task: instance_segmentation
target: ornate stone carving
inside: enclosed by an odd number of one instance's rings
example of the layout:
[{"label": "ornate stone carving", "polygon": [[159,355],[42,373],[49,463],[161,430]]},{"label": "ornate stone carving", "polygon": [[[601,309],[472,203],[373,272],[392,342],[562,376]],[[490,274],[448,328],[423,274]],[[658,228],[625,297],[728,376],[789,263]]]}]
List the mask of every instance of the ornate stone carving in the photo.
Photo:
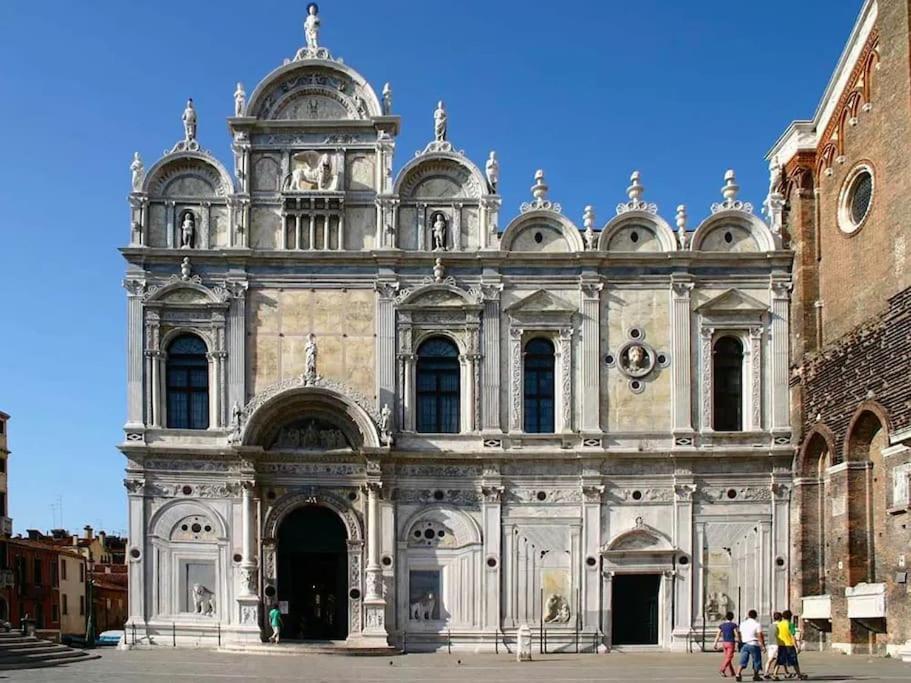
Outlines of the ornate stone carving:
[{"label": "ornate stone carving", "polygon": [[269,450],[286,450],[291,449],[314,450],[331,450],[352,448],[352,444],[342,430],[327,422],[315,419],[308,419],[283,426],[279,431]]},{"label": "ornate stone carving", "polygon": [[240,623],[243,625],[256,625],[258,621],[258,609],[256,605],[243,605],[240,609]]},{"label": "ornate stone carving", "polygon": [[486,486],[482,487],[482,492],[484,503],[498,503],[502,502],[505,492],[505,487],[499,485],[495,486]]},{"label": "ornate stone carving", "polygon": [[604,485],[584,485],[582,488],[583,501],[587,503],[601,503],[606,489]]},{"label": "ornate stone carving", "polygon": [[710,327],[704,327],[700,330],[701,338],[701,373],[702,423],[703,429],[712,429],[712,413],[713,409],[712,404],[713,399],[712,390],[713,379],[712,346],[714,334],[714,328]]},{"label": "ornate stone carving", "polygon": [[535,182],[531,189],[533,200],[532,202],[525,202],[520,205],[520,213],[526,213],[530,211],[544,209],[553,211],[557,213],[562,213],[562,208],[560,204],[552,202],[546,198],[549,188],[545,181],[543,170],[540,169],[536,171],[534,176]]},{"label": "ornate stone carving", "polygon": [[551,594],[547,599],[545,604],[544,623],[568,624],[570,620],[571,614],[569,604],[564,596],[557,594]]},{"label": "ornate stone carving", "polygon": [[403,464],[398,466],[396,472],[401,477],[452,478],[461,479],[474,478],[482,475],[481,467],[476,465],[448,465],[442,464],[438,465],[422,464]]},{"label": "ornate stone carving", "polygon": [[640,171],[634,171],[631,175],[630,179],[631,183],[627,190],[629,202],[617,204],[616,211],[618,215],[631,211],[643,211],[652,214],[657,214],[657,206],[653,203],[646,203],[641,199],[645,189],[640,180]]},{"label": "ornate stone carving", "polygon": [[472,489],[449,489],[422,490],[406,489],[397,489],[394,493],[395,501],[404,504],[420,504],[445,503],[457,506],[476,506],[484,499],[479,491]]},{"label": "ornate stone carving", "polygon": [[284,184],[284,190],[295,192],[329,192],[337,190],[338,174],[334,167],[332,157],[327,153],[319,153],[313,150],[309,150],[292,155],[292,169]]},{"label": "ornate stone carving", "polygon": [[237,82],[234,94],[235,116],[239,117],[243,116],[246,104],[246,94],[242,82]]},{"label": "ornate stone carving", "polygon": [[721,190],[724,201],[720,203],[712,203],[711,208],[712,214],[727,210],[735,210],[747,213],[752,213],[753,208],[751,203],[742,201],[736,198],[740,189],[736,182],[735,174],[733,170],[727,170],[724,177],[724,185]]},{"label": "ornate stone carving", "polygon": [[255,566],[250,565],[240,566],[240,577],[242,586],[247,595],[256,595],[258,590],[258,572]]},{"label": "ornate stone carving", "polygon": [[697,489],[696,485],[691,483],[685,483],[683,484],[675,484],[674,489],[675,496],[678,501],[691,501]]},{"label": "ornate stone carving", "polygon": [[127,491],[127,492],[131,494],[140,493],[143,491],[145,484],[144,480],[140,479],[128,479],[123,479],[123,484]]},{"label": "ornate stone carving", "polygon": [[385,82],[382,91],[382,112],[384,116],[389,116],[392,112],[392,88],[389,82]]},{"label": "ornate stone carving", "polygon": [[595,214],[594,209],[591,205],[587,205],[584,209],[583,215],[584,237],[587,249],[592,251],[595,247],[595,234],[593,229],[595,222]]},{"label": "ornate stone carving", "polygon": [[751,428],[758,430],[762,428],[762,401],[761,397],[762,375],[762,345],[761,343],[763,331],[762,327],[752,327],[750,331],[751,380],[751,401],[752,419]]},{"label": "ornate stone carving", "polygon": [[206,587],[196,582],[192,587],[192,595],[194,612],[206,616],[214,616],[216,604],[214,593]]},{"label": "ornate stone carving", "polygon": [[675,218],[675,222],[677,229],[677,236],[679,248],[682,250],[686,249],[688,242],[688,236],[686,228],[687,216],[685,205],[681,204],[677,206]]},{"label": "ornate stone carving", "polygon": [[194,104],[192,98],[189,98],[182,116],[182,120],[184,127],[184,131],[185,135],[184,140],[188,147],[192,143],[196,141],[197,133],[197,116]]},{"label": "ornate stone carving", "polygon": [[581,489],[516,489],[510,488],[507,492],[507,502],[512,503],[546,504],[581,503],[583,500],[583,495]]},{"label": "ornate stone carving", "polygon": [[559,348],[560,358],[562,427],[563,431],[571,431],[573,407],[572,402],[572,346],[573,328],[562,328],[559,332]]},{"label": "ornate stone carving", "polygon": [[511,400],[510,423],[511,431],[518,432],[522,430],[522,365],[523,358],[522,341],[524,329],[512,326],[509,331],[510,337],[510,396]]}]

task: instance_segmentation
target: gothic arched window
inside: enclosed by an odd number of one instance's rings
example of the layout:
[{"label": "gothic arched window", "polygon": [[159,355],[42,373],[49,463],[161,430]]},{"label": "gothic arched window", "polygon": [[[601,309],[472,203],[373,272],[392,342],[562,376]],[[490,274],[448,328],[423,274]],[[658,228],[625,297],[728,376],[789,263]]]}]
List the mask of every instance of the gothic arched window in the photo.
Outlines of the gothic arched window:
[{"label": "gothic arched window", "polygon": [[725,336],[715,341],[713,356],[713,430],[718,431],[742,431],[742,414],[743,392],[742,382],[743,348],[741,341],[734,337]]},{"label": "gothic arched window", "polygon": [[524,368],[524,432],[529,433],[553,433],[555,429],[555,354],[553,345],[548,339],[537,338],[530,341],[525,347]]},{"label": "gothic arched window", "polygon": [[438,336],[425,341],[419,348],[417,355],[416,384],[416,424],[418,432],[431,433],[459,433],[460,379],[459,352],[453,341]]},{"label": "gothic arched window", "polygon": [[189,429],[207,429],[209,425],[209,372],[206,345],[198,336],[187,334],[174,339],[167,348],[166,382],[167,386],[167,424],[168,428]]}]

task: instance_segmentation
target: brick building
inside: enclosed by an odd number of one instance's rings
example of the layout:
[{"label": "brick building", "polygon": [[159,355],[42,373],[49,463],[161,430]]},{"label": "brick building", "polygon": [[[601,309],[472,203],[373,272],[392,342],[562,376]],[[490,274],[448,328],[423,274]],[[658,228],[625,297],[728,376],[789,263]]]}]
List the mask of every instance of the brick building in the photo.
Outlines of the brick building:
[{"label": "brick building", "polygon": [[784,231],[795,252],[791,336],[792,365],[792,420],[799,443],[795,464],[792,547],[792,602],[805,618],[810,642],[852,653],[896,653],[911,644],[911,589],[906,566],[910,558],[911,386],[907,380],[911,350],[911,272],[907,267],[911,210],[911,168],[906,157],[911,131],[911,73],[909,69],[909,4],[904,0],[867,0],[812,120],[792,122],[769,154],[773,187],[785,204]]}]

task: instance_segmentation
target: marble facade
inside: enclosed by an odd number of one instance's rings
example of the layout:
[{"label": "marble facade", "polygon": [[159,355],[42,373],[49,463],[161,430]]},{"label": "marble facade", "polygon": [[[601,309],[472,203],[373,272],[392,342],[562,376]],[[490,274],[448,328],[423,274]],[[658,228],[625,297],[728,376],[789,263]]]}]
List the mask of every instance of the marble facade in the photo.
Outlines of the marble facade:
[{"label": "marble facade", "polygon": [[[599,226],[589,206],[579,226],[552,200],[544,173],[535,173],[530,200],[501,222],[500,169],[493,154],[483,171],[451,143],[444,102],[437,105],[429,144],[394,173],[393,161],[399,124],[388,83],[381,93],[318,42],[318,26],[308,19],[307,46],[264,78],[249,96],[238,83],[231,128],[235,169],[231,173],[198,143],[195,111],[182,140],[148,169],[134,159],[126,280],[128,307],[128,412],[123,444],[129,512],[130,615],[127,629],[142,643],[258,642],[269,634],[264,612],[278,603],[291,614],[309,597],[288,588],[307,549],[306,525],[290,527],[315,509],[331,510],[344,543],[321,554],[343,577],[324,589],[323,625],[351,645],[489,649],[514,641],[521,625],[547,630],[550,647],[612,647],[630,640],[681,651],[725,610],[769,612],[788,598],[791,457],[788,397],[788,305],[791,259],[778,234],[739,199],[731,171],[709,216],[692,231],[680,206],[672,227],[646,199],[638,172],[612,217]],[[416,391],[421,343],[442,336],[458,347],[458,433],[419,433]],[[170,415],[169,345],[183,335],[196,335],[207,347],[207,429],[175,428]],[[554,347],[553,431],[525,432],[525,345],[544,338]],[[713,430],[713,345],[724,336],[736,338],[743,348],[738,431]],[[655,611],[647,634],[618,633],[612,616],[620,593],[634,594]],[[314,635],[315,607],[309,603],[298,633]]]}]

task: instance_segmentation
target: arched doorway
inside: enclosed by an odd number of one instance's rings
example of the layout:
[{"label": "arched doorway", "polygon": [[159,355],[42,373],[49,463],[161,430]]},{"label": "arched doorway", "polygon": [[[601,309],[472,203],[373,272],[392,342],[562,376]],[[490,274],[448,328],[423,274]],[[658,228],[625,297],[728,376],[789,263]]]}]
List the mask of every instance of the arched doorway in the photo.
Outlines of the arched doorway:
[{"label": "arched doorway", "polygon": [[337,514],[329,508],[315,505],[307,505],[293,510],[280,523],[277,538],[277,574],[278,600],[283,612],[284,627],[282,635],[292,639],[343,639],[347,637],[347,535],[345,526]]}]

